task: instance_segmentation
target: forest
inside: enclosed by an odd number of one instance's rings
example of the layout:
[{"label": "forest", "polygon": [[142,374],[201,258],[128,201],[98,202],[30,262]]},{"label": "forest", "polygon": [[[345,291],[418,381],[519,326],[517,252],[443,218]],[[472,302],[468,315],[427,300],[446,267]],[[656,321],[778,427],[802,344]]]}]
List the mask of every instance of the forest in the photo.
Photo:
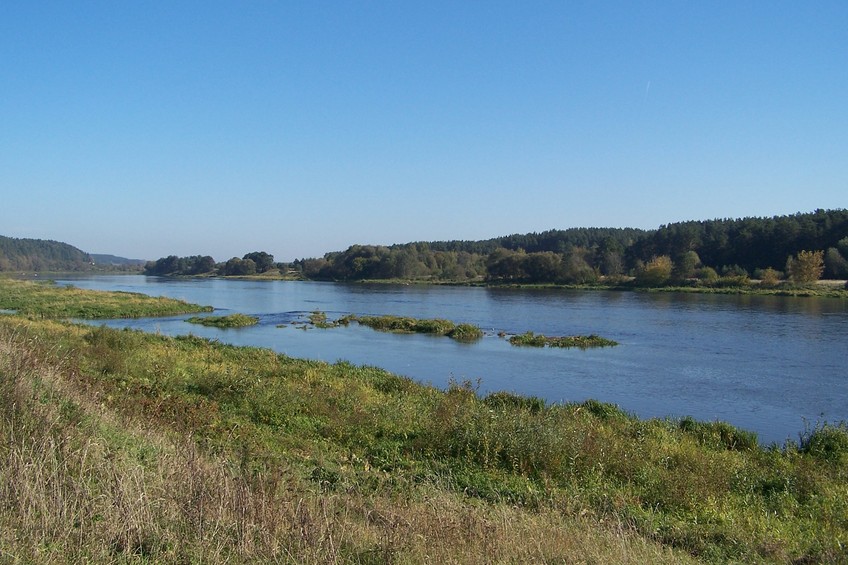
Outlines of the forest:
[{"label": "forest", "polygon": [[0,271],[73,271],[88,270],[93,264],[92,256],[68,244],[50,240],[28,239],[23,239],[0,236]]},{"label": "forest", "polygon": [[[607,278],[635,277],[637,282],[659,284],[697,279],[713,283],[730,283],[748,278],[792,278],[796,280],[822,277],[834,279],[848,278],[848,210],[840,209],[765,218],[722,219],[673,223],[651,230],[604,228],[578,228],[508,236],[482,241],[419,242],[389,246],[353,245],[344,251],[329,253],[321,258],[297,260],[290,267],[309,279],[328,280],[417,279],[468,281],[482,278],[490,282],[586,284]],[[821,269],[816,276],[801,272],[804,258],[815,263],[813,270]]]},{"label": "forest", "polygon": [[[630,228],[576,228],[510,235],[479,241],[448,241],[416,242],[386,246],[354,244],[345,250],[326,253],[323,257],[298,259],[290,263],[278,263],[268,252],[256,251],[218,263],[209,255],[178,257],[173,255],[146,263],[144,274],[164,276],[228,276],[283,275],[312,280],[341,281],[382,280],[409,280],[439,282],[477,282],[517,284],[553,283],[558,284],[626,283],[647,286],[698,284],[710,286],[733,286],[752,278],[772,284],[782,280],[804,283],[821,278],[841,280],[848,279],[848,209],[836,209],[780,216],[678,222],[664,225],[653,231]],[[94,257],[68,244],[43,240],[0,237],[0,271],[71,271],[94,269]]]}]

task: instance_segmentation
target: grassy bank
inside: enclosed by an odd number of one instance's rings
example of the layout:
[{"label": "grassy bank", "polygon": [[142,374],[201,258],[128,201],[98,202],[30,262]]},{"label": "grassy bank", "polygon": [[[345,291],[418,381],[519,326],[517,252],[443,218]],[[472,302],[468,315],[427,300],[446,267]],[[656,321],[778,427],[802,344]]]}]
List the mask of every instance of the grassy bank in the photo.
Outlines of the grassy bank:
[{"label": "grassy bank", "polygon": [[750,295],[769,296],[836,298],[848,299],[848,289],[842,285],[822,284],[803,286],[784,285],[776,287],[763,287],[755,285],[749,286],[713,287],[703,286],[672,286],[652,288],[634,288],[633,290],[645,292],[666,292],[710,294]]},{"label": "grassy bank", "polygon": [[[467,494],[464,487],[476,474],[481,485],[500,482],[511,473],[487,472],[472,462],[452,465],[450,459],[432,460],[402,436],[422,424],[419,419],[438,405],[442,394],[375,369],[294,360],[262,350],[222,346],[193,338],[174,339],[128,332],[6,317],[0,318],[0,553],[4,562],[68,563],[72,562],[349,563],[473,563],[567,561],[684,563],[688,557],[643,537],[624,522],[601,522],[598,517],[551,506],[538,491],[525,503],[507,493]],[[505,483],[522,490],[532,483],[517,477]],[[416,418],[412,426],[403,422],[405,415]]]},{"label": "grassy bank", "polygon": [[848,431],[842,426],[809,430],[800,444],[763,449],[752,435],[725,424],[679,420],[640,420],[599,402],[558,405],[501,392],[481,398],[469,385],[456,384],[444,392],[374,368],[293,359],[261,349],[227,346],[192,337],[176,338],[4,316],[0,318],[3,441],[0,447],[0,552],[21,561],[250,561],[383,563],[404,562],[633,562],[838,562],[848,557]]},{"label": "grassy bank", "polygon": [[[229,346],[190,336],[176,338],[42,319],[51,316],[35,307],[27,315],[0,315],[0,561],[15,563],[109,562],[464,563],[586,562],[607,563],[765,562],[836,563],[848,561],[848,429],[845,425],[814,427],[803,432],[798,443],[762,448],[752,434],[723,423],[636,418],[599,401],[548,406],[542,399],[502,393],[480,396],[470,384],[456,383],[444,392],[372,367],[294,359],[265,349]],[[18,304],[55,304],[33,300],[42,290],[30,285],[17,299]],[[95,293],[106,303],[116,293]]]},{"label": "grassy bank", "polygon": [[51,282],[38,282],[24,281],[0,277],[0,309],[12,310],[21,315],[43,318],[75,318],[80,319],[125,318],[163,316],[212,311],[211,307],[194,305],[183,301],[162,297],[153,297],[138,293],[90,291],[69,286],[59,286]]}]

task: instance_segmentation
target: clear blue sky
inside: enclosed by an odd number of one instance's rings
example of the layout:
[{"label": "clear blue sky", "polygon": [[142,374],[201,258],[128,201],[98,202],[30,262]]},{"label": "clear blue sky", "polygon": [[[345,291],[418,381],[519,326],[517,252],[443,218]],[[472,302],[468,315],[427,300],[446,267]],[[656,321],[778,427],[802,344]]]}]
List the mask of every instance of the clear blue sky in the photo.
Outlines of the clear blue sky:
[{"label": "clear blue sky", "polygon": [[572,227],[653,227],[681,220],[774,215],[848,206],[848,2],[605,2],[435,1],[374,2],[181,2],[5,2],[0,5],[0,235],[62,240],[86,251],[149,259],[170,255],[211,255],[219,261],[261,249],[281,260],[318,256],[357,243],[388,244],[422,240],[471,239]]}]

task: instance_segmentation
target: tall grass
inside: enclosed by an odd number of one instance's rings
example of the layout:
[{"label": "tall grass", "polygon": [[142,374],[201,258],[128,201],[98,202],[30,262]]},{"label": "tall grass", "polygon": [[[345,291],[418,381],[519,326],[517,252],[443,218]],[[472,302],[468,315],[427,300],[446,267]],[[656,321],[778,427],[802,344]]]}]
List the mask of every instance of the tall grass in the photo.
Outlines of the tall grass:
[{"label": "tall grass", "polygon": [[587,336],[547,336],[529,331],[522,334],[514,335],[509,338],[509,343],[516,346],[571,348],[585,349],[595,347],[611,347],[619,344],[615,341],[592,334]]},{"label": "tall grass", "polygon": [[262,349],[227,346],[194,337],[175,338],[1,316],[2,438],[0,445],[0,555],[22,562],[200,562],[383,563],[440,561],[462,563],[525,562],[845,562],[848,531],[847,431],[844,426],[821,425],[808,430],[800,443],[762,448],[754,436],[725,424],[678,420],[640,420],[607,403],[551,404],[503,392],[481,397],[472,384],[462,382],[443,392],[375,368],[294,359]]},{"label": "tall grass", "polygon": [[[625,523],[602,524],[582,518],[565,517],[556,512],[532,513],[507,505],[469,505],[465,496],[442,487],[441,480],[396,484],[382,472],[369,474],[373,478],[345,489],[334,488],[329,477],[346,474],[343,465],[363,469],[367,463],[351,452],[343,456],[319,450],[311,455],[295,451],[285,458],[266,459],[235,427],[222,432],[234,436],[228,450],[211,449],[190,434],[179,434],[146,411],[103,409],[103,403],[116,405],[103,395],[108,388],[90,387],[78,364],[83,360],[65,346],[89,335],[85,330],[42,324],[2,325],[0,342],[0,561],[16,563],[87,563],[190,562],[217,563],[423,563],[568,562],[675,563],[686,559],[634,534]],[[379,386],[388,391],[408,383],[378,372]],[[234,359],[252,353],[234,349],[208,353]],[[178,345],[206,346],[191,339]]]},{"label": "tall grass", "polygon": [[195,316],[186,319],[186,322],[207,326],[220,328],[224,329],[229,328],[238,328],[251,326],[257,324],[259,320],[259,317],[237,313],[233,314],[220,316]]},{"label": "tall grass", "polygon": [[137,293],[91,291],[68,286],[62,287],[50,282],[39,282],[23,281],[0,277],[0,309],[12,310],[21,315],[43,318],[75,318],[79,319],[126,318],[160,316],[211,311],[212,307],[195,305],[179,300],[163,297],[153,297]]},{"label": "tall grass", "polygon": [[483,337],[483,331],[477,326],[466,323],[456,324],[450,320],[440,319],[420,319],[390,315],[382,316],[354,316],[350,318],[361,324],[380,331],[407,333],[420,333],[445,336],[461,341],[475,341]]}]

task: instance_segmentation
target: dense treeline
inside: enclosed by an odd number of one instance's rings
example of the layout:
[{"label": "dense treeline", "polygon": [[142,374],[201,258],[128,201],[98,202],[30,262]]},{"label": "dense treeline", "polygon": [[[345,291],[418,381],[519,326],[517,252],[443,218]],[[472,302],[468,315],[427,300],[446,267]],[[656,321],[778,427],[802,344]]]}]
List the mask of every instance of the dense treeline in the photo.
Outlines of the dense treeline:
[{"label": "dense treeline", "polygon": [[699,279],[711,284],[733,284],[753,276],[779,280],[783,275],[799,282],[809,282],[817,267],[813,264],[800,275],[803,262],[798,262],[799,254],[806,251],[820,252],[821,270],[818,274],[830,278],[848,278],[848,210],[818,210],[812,213],[765,218],[721,219],[670,224],[653,231],[605,228],[580,228],[507,236],[481,241],[420,242],[390,246],[354,245],[341,252],[328,253],[322,258],[297,260],[291,266],[306,278],[329,280],[401,279],[462,280],[484,279],[491,282],[531,283],[542,282],[580,284],[593,282],[603,277],[635,276],[637,284],[655,285]]},{"label": "dense treeline", "polygon": [[848,210],[843,209],[765,218],[726,219],[675,223],[664,226],[640,239],[628,249],[627,257],[630,265],[666,254],[678,263],[688,252],[695,251],[702,263],[716,269],[730,269],[751,274],[766,268],[784,269],[787,259],[805,250],[825,252],[826,265],[825,276],[831,278],[845,278],[848,274]]},{"label": "dense treeline", "polygon": [[210,256],[202,256],[198,255],[185,257],[169,256],[146,264],[143,274],[161,276],[188,276],[209,275],[232,276],[245,276],[265,273],[280,266],[275,263],[273,255],[263,252],[251,252],[240,258],[234,257],[223,263],[218,263]]},{"label": "dense treeline", "polygon": [[330,280],[399,279],[427,279],[460,281],[480,279],[522,282],[587,282],[596,278],[600,274],[620,274],[623,270],[624,250],[649,232],[637,229],[599,228],[575,228],[566,230],[552,230],[540,233],[517,234],[481,241],[458,241],[420,242],[389,246],[354,245],[342,252],[327,253],[323,258],[297,260],[291,266],[307,278]]},{"label": "dense treeline", "polygon": [[90,269],[93,263],[90,255],[68,244],[50,240],[28,239],[22,239],[0,236],[0,271],[76,271]]},{"label": "dense treeline", "polygon": [[764,218],[722,219],[673,223],[651,231],[627,228],[578,228],[512,235],[480,241],[452,241],[418,242],[388,246],[354,244],[344,251],[330,252],[319,258],[299,259],[290,264],[275,263],[272,255],[258,251],[217,264],[210,256],[177,257],[171,256],[146,264],[146,275],[201,275],[242,276],[266,273],[275,269],[309,279],[346,281],[400,279],[462,282],[587,284],[603,280],[647,286],[694,283],[716,286],[736,286],[752,277],[774,286],[783,278],[802,284],[824,277],[834,279],[848,278],[848,210],[842,209]]},{"label": "dense treeline", "polygon": [[454,241],[434,242],[427,244],[433,251],[464,251],[470,253],[487,255],[501,248],[515,251],[523,250],[529,253],[551,251],[549,252],[566,253],[575,248],[591,248],[604,242],[611,241],[625,248],[649,232],[633,228],[571,228],[564,230],[550,230],[539,233],[516,234],[480,241]]},{"label": "dense treeline", "polygon": [[343,252],[328,253],[321,259],[307,259],[295,261],[291,267],[308,279],[334,280],[396,279],[428,279],[459,280],[476,279],[486,274],[485,255],[463,251],[434,251],[426,242],[391,246],[354,245]]}]

